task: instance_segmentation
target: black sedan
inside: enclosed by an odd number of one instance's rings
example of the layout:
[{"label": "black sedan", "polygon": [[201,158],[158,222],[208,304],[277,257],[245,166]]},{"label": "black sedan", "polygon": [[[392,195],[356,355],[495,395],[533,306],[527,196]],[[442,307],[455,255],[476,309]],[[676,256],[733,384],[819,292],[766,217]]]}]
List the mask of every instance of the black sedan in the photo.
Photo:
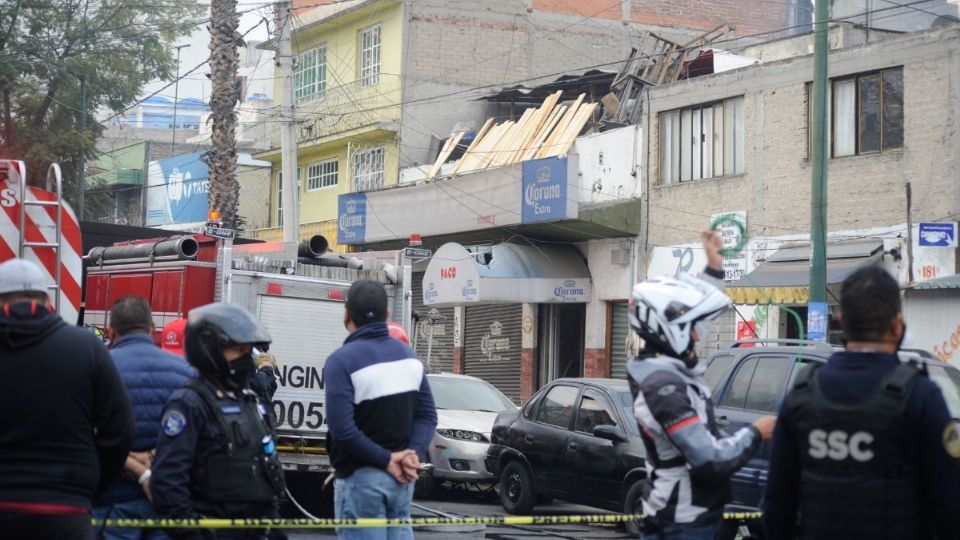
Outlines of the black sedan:
[{"label": "black sedan", "polygon": [[[485,463],[488,470],[500,479],[500,501],[505,510],[512,514],[530,513],[537,501],[556,499],[626,513],[640,512],[639,500],[645,475],[644,464],[645,451],[632,411],[632,399],[627,382],[622,379],[557,379],[536,393],[520,411],[500,413],[495,422]],[[636,524],[629,524],[629,529],[636,529]]]}]

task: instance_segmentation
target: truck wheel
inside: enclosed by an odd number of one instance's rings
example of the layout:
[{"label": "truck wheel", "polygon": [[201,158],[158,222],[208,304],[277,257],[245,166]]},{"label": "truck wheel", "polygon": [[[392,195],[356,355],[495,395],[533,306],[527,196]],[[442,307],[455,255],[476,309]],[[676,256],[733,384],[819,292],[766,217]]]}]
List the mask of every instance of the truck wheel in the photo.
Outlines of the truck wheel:
[{"label": "truck wheel", "polygon": [[531,473],[522,462],[515,460],[508,463],[502,471],[500,482],[500,499],[503,507],[509,514],[529,514],[536,502],[536,496],[534,491]]},{"label": "truck wheel", "polygon": [[[628,490],[624,500],[624,514],[642,514],[642,496],[645,484],[645,480],[640,480],[633,483]],[[631,537],[638,538],[641,533],[642,521],[628,521],[623,523],[627,532]]]}]

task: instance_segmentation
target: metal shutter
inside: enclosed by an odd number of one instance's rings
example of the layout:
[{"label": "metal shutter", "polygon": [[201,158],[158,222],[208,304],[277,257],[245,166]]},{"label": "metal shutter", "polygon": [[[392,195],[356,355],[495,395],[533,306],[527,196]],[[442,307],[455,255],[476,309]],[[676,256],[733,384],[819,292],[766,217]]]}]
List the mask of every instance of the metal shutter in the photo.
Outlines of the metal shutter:
[{"label": "metal shutter", "polygon": [[[431,312],[446,317],[446,321],[434,323],[433,332],[433,344],[430,353],[430,367],[433,371],[452,372],[453,368],[454,307],[441,308],[429,307],[424,306],[422,291],[423,273],[414,273],[412,285],[413,299],[413,310],[424,316]],[[426,363],[430,336],[430,322],[423,318],[416,326],[416,336],[412,335],[409,337],[415,342],[415,350],[420,358]]]},{"label": "metal shutter", "polygon": [[464,370],[465,374],[480,378],[492,384],[516,403],[520,404],[521,350],[522,350],[521,333],[522,306],[518,304],[499,304],[491,305],[470,306],[465,308]]},{"label": "metal shutter", "polygon": [[608,338],[611,344],[610,374],[611,378],[624,380],[627,375],[626,368],[626,364],[629,359],[626,347],[626,340],[630,329],[629,325],[628,304],[624,303],[613,303],[612,308],[611,334]]}]

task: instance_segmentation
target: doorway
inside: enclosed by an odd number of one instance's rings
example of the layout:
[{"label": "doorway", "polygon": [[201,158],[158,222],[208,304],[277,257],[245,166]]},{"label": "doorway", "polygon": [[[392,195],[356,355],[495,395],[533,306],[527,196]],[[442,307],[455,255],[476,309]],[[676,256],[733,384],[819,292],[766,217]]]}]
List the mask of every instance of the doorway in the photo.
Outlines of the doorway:
[{"label": "doorway", "polygon": [[539,367],[538,388],[555,379],[567,377],[583,377],[583,361],[586,305],[581,303],[571,303],[569,304],[541,304],[539,311],[539,339],[538,348],[539,354],[538,363]]}]

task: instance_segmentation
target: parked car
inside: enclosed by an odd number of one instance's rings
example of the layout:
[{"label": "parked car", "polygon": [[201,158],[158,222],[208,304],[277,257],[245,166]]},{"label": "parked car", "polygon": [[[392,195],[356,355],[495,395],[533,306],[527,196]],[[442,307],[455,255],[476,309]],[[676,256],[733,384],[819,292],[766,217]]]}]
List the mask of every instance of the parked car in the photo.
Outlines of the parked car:
[{"label": "parked car", "polygon": [[[811,363],[823,363],[840,348],[819,342],[792,340],[746,340],[733,343],[712,355],[707,361],[705,378],[711,388],[716,420],[720,428],[731,433],[751,423],[762,415],[778,413],[783,400],[800,370]],[[760,506],[767,481],[771,446],[770,442],[764,442],[756,455],[733,476],[733,503],[728,509],[739,511],[756,511]],[[952,416],[960,419],[960,370],[948,364],[943,364],[927,352],[918,350],[901,350],[901,360],[914,360],[924,364],[931,379],[941,388]]]},{"label": "parked car", "polygon": [[505,411],[517,411],[517,406],[497,389],[485,381],[471,376],[442,373],[427,375],[436,406],[438,417],[437,430],[427,450],[429,462],[434,466],[431,473],[423,475],[416,485],[415,494],[418,498],[428,498],[432,496],[437,486],[444,481],[472,483],[495,482],[496,478],[486,470],[484,463],[494,421],[498,414]]},{"label": "parked car", "polygon": [[[496,419],[486,460],[487,470],[500,478],[500,500],[504,509],[511,514],[528,514],[538,501],[557,499],[619,512],[640,512],[639,500],[645,475],[644,465],[645,449],[632,413],[632,397],[625,379],[556,379],[536,393],[520,411],[501,413]],[[629,523],[628,528],[632,534],[639,534],[637,523]]]}]

